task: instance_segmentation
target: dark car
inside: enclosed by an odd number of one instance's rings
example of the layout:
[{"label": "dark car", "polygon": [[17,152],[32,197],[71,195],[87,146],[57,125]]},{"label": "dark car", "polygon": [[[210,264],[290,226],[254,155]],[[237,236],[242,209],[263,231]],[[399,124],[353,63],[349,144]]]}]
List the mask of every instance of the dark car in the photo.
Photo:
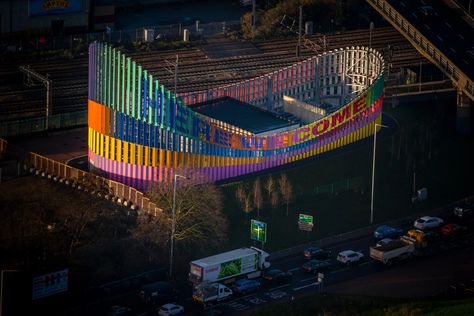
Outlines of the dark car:
[{"label": "dark car", "polygon": [[303,253],[305,258],[308,259],[327,259],[330,257],[331,253],[331,251],[324,250],[318,247],[309,247],[305,249]]},{"label": "dark car", "polygon": [[271,284],[278,284],[289,283],[293,275],[289,272],[285,272],[281,270],[277,269],[270,269],[265,271],[264,272],[262,278]]},{"label": "dark car", "polygon": [[250,292],[257,291],[260,287],[261,286],[259,281],[255,280],[243,279],[236,281],[232,287],[232,290],[236,293],[241,294],[245,294]]},{"label": "dark car", "polygon": [[452,237],[461,234],[466,231],[467,228],[463,226],[456,224],[451,223],[444,225],[440,230],[441,234],[448,237]]},{"label": "dark car", "polygon": [[395,239],[399,237],[403,234],[403,230],[401,228],[389,226],[387,225],[383,225],[378,227],[377,227],[375,231],[374,232],[374,237],[375,239],[379,239],[390,238]]},{"label": "dark car", "polygon": [[140,290],[139,294],[142,300],[147,304],[157,304],[162,305],[168,303],[176,302],[178,297],[178,292],[173,286],[173,285],[167,282],[159,281],[142,286],[141,290]]},{"label": "dark car", "polygon": [[473,217],[474,213],[474,204],[466,203],[459,206],[455,207],[453,211],[454,215],[461,219],[464,219]]},{"label": "dark car", "polygon": [[330,260],[321,260],[313,259],[303,264],[302,267],[303,271],[307,273],[316,273],[323,269],[328,267],[329,265],[330,267]]}]

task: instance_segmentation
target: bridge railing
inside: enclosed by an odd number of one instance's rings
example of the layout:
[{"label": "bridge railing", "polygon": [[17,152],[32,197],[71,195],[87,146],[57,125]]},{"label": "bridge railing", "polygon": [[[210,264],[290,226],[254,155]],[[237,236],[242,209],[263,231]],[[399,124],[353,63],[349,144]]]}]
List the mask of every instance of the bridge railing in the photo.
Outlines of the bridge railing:
[{"label": "bridge railing", "polygon": [[385,0],[367,0],[370,5],[371,5],[383,16],[417,48],[422,54],[424,56],[441,69],[455,84],[462,91],[472,100],[474,100],[474,82],[465,74],[430,41]]}]

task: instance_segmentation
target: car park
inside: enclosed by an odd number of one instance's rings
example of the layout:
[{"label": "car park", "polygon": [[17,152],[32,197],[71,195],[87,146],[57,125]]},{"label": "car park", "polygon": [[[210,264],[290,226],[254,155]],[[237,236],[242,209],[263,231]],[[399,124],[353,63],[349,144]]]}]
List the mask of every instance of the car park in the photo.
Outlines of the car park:
[{"label": "car park", "polygon": [[338,261],[344,264],[349,265],[353,263],[357,262],[364,258],[364,256],[361,252],[357,251],[350,250],[347,250],[340,252],[337,257],[337,261]]},{"label": "car park", "polygon": [[170,304],[166,304],[160,307],[158,311],[158,315],[163,316],[167,316],[178,315],[184,313],[184,308],[183,306],[169,303]]},{"label": "car park", "polygon": [[436,228],[440,226],[444,223],[443,219],[436,217],[427,216],[423,216],[415,221],[414,224],[414,228],[422,230]]},{"label": "car park", "polygon": [[378,247],[383,246],[388,244],[394,241],[394,239],[390,238],[385,238],[380,240],[376,243],[377,248]]},{"label": "car park", "polygon": [[231,287],[234,292],[240,294],[245,294],[250,292],[257,291],[260,287],[261,285],[259,281],[255,280],[245,279],[240,279],[242,280],[237,280],[232,287]]},{"label": "car park", "polygon": [[450,223],[445,225],[440,229],[441,234],[448,237],[452,237],[460,234],[466,231],[467,227],[452,223]]},{"label": "car park", "polygon": [[292,273],[290,272],[285,272],[279,269],[270,269],[264,271],[262,277],[265,280],[270,284],[281,284],[290,282],[292,277]]},{"label": "car park", "polygon": [[462,219],[470,218],[473,217],[474,213],[474,204],[469,203],[465,203],[461,205],[454,208],[453,211],[454,215],[459,218]]},{"label": "car park", "polygon": [[327,259],[330,257],[331,253],[331,251],[320,249],[322,248],[316,247],[309,247],[305,249],[303,253],[304,257],[305,258],[309,260],[312,259]]},{"label": "car park", "polygon": [[303,271],[307,273],[317,273],[323,269],[329,267],[330,265],[330,260],[323,260],[313,259],[303,264],[302,267]]}]

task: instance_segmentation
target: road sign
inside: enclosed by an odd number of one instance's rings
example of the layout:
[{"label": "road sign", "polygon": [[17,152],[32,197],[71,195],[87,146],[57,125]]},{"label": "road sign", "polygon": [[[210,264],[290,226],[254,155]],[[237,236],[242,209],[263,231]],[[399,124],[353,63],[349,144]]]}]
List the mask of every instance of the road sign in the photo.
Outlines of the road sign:
[{"label": "road sign", "polygon": [[266,241],[266,236],[267,224],[263,222],[256,220],[251,219],[251,239],[265,243]]},{"label": "road sign", "polygon": [[318,282],[322,282],[320,281],[324,280],[324,274],[322,273],[318,273]]},{"label": "road sign", "polygon": [[305,231],[312,231],[314,225],[313,222],[313,216],[305,214],[299,214],[299,222],[298,220],[299,229]]}]

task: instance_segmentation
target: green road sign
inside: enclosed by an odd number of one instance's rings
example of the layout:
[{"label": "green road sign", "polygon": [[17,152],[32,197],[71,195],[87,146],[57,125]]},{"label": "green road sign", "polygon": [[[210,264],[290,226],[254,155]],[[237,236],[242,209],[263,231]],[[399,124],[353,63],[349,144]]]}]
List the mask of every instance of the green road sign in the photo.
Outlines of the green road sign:
[{"label": "green road sign", "polygon": [[314,225],[313,222],[313,216],[304,214],[299,214],[299,218],[298,225],[300,230],[307,231],[312,231]]},{"label": "green road sign", "polygon": [[265,243],[266,241],[266,234],[267,224],[263,222],[256,220],[251,219],[251,239]]}]

